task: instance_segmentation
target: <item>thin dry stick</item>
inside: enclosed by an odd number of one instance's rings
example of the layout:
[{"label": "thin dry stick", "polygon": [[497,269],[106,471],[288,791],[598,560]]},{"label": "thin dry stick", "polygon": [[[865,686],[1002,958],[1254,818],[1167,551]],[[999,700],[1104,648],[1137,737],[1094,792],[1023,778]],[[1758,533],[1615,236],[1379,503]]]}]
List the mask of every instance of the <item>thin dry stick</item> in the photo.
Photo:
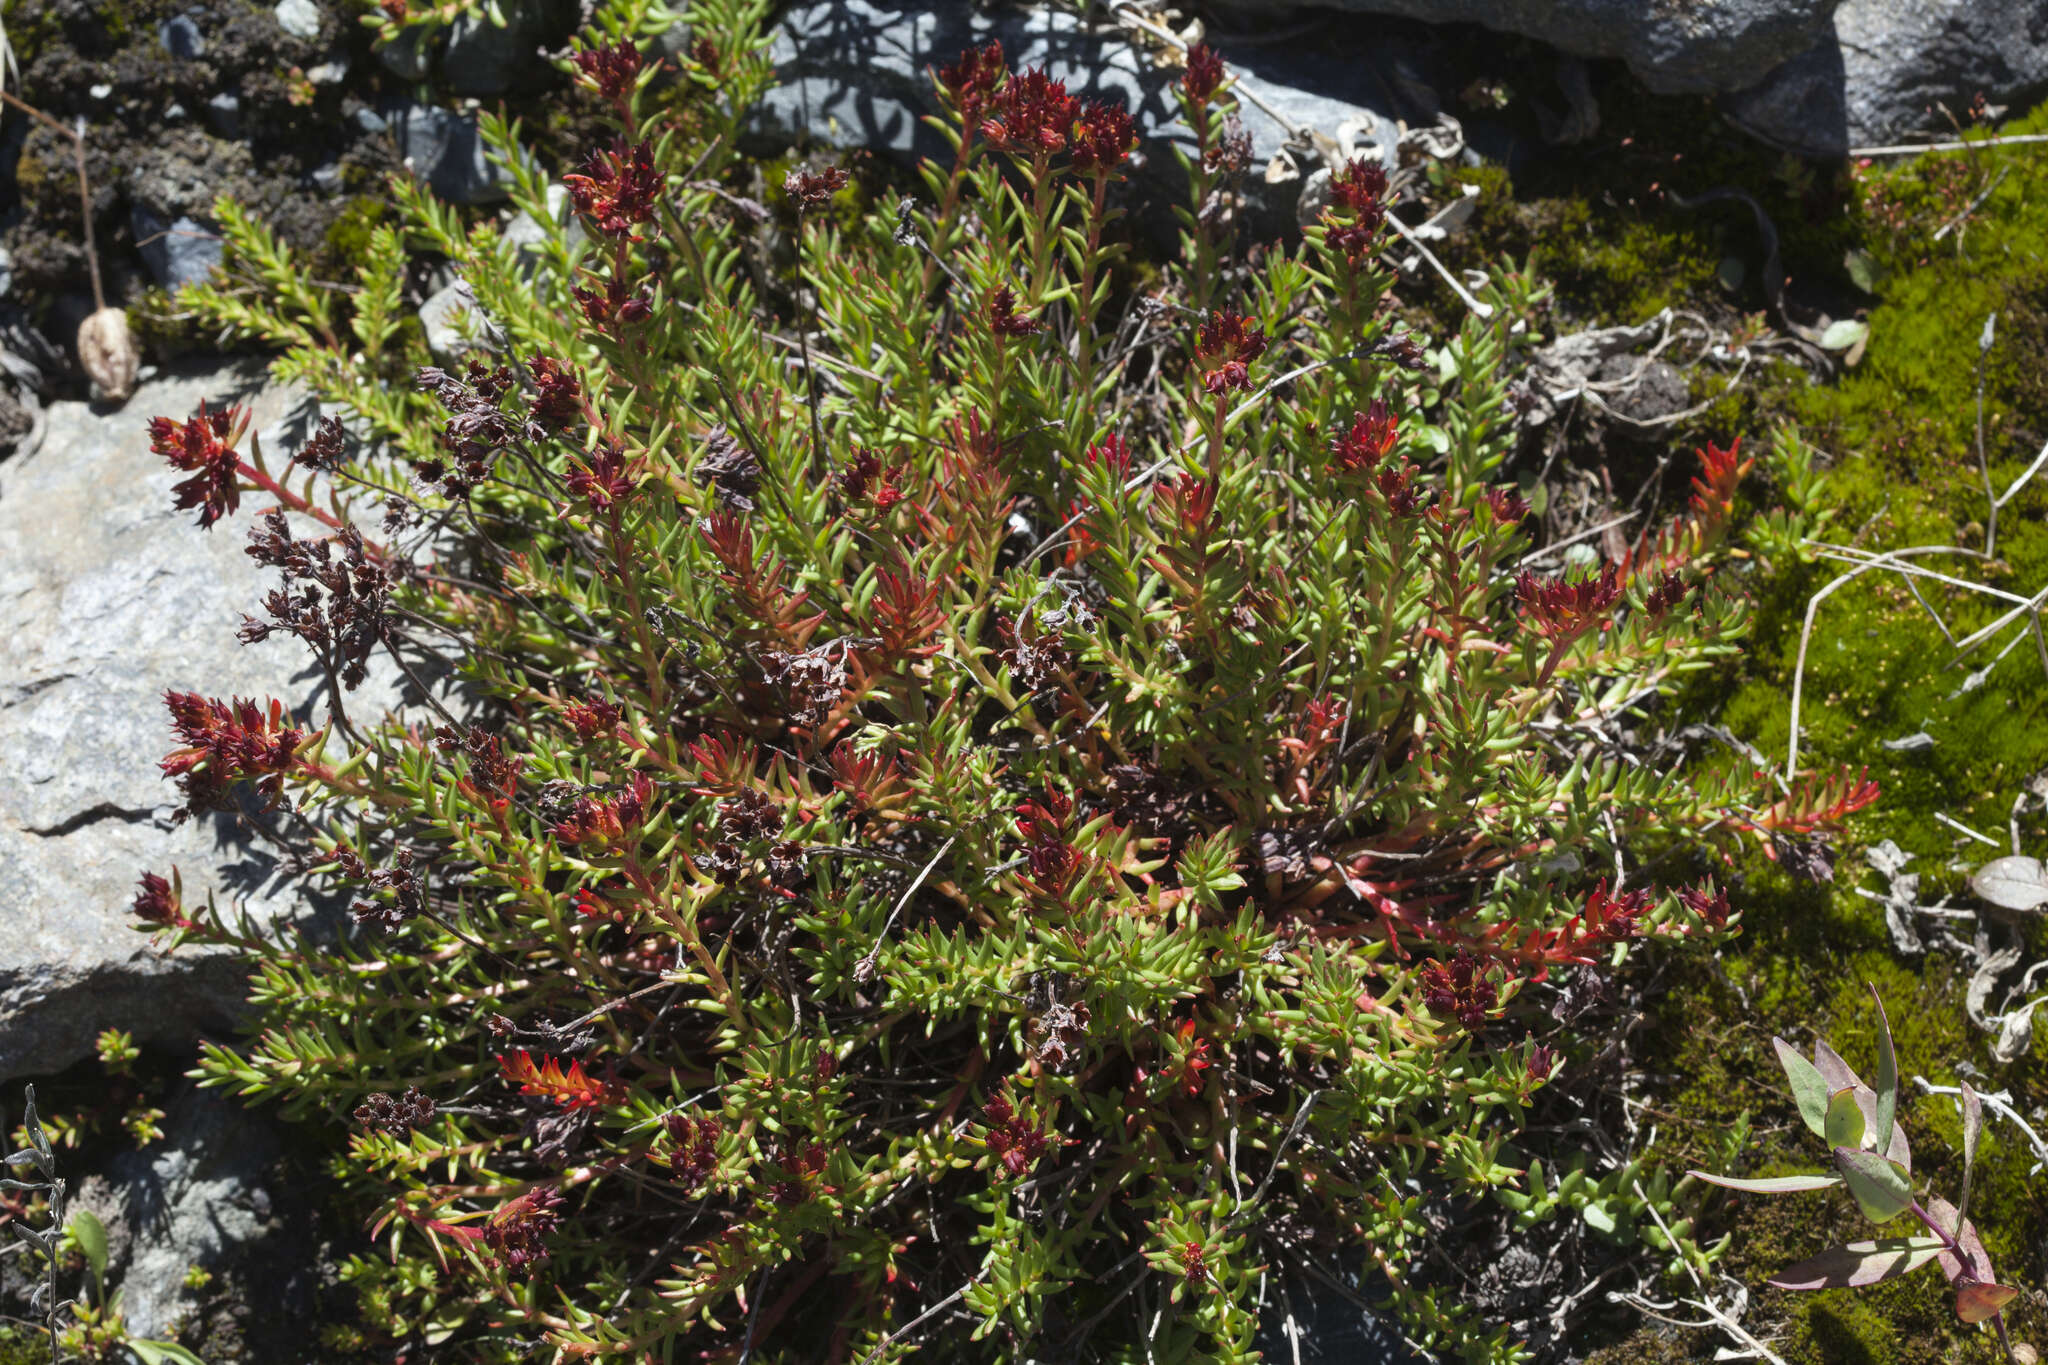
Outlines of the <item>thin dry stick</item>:
[{"label": "thin dry stick", "polygon": [[61,134],[73,140],[77,175],[80,195],[85,247],[92,285],[96,311],[104,310],[106,306],[94,241],[89,183],[87,175],[83,127],[72,129],[13,95],[0,88],[0,99]]},{"label": "thin dry stick", "polygon": [[1989,473],[1985,445],[1984,418],[1984,389],[1986,360],[1994,342],[1997,313],[1993,311],[1987,315],[1980,334],[1975,379],[1975,447],[1983,489],[1989,508],[1985,538],[1985,554],[1988,559],[1995,554],[1998,505]]},{"label": "thin dry stick", "polygon": [[1992,147],[2041,143],[2048,142],[2048,135],[2035,134],[2031,135],[1996,136],[1983,139],[1922,144],[1906,144],[1853,148],[1847,154],[1853,158],[1901,156],[1912,156],[1927,152],[1973,151]]}]

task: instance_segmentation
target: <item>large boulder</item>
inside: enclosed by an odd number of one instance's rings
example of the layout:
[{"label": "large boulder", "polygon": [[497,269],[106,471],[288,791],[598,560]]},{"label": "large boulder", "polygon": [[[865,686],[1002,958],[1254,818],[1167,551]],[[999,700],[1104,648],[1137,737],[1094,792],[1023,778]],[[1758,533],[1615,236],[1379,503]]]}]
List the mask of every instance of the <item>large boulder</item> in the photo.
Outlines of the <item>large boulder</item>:
[{"label": "large boulder", "polygon": [[[1621,59],[1651,91],[1668,94],[1723,93],[1751,86],[1761,74],[1809,47],[1821,34],[1838,0],[1216,0],[1216,9],[1241,24],[1283,22],[1310,8],[1402,17],[1434,23],[1468,23],[1535,38],[1574,56]],[[1960,7],[1984,2],[1980,0],[1955,0]]]},{"label": "large boulder", "polygon": [[[1050,8],[983,13],[955,0],[812,0],[791,5],[776,29],[772,51],[779,82],[755,112],[754,132],[765,138],[888,152],[898,156],[945,155],[944,145],[920,120],[939,111],[928,68],[951,63],[963,50],[999,39],[1013,69],[1042,66],[1078,95],[1124,103],[1138,123],[1145,183],[1141,206],[1154,211],[1185,200],[1186,187],[1170,148],[1193,146],[1171,90],[1180,68],[1159,65],[1115,28],[1088,24],[1074,14]],[[1291,217],[1303,183],[1300,177],[1268,183],[1262,172],[1301,127],[1392,160],[1398,135],[1392,98],[1362,79],[1367,47],[1363,33],[1352,42],[1221,47],[1240,83],[1243,129],[1252,139],[1251,171],[1246,179],[1255,212],[1274,220]],[[1378,57],[1393,55],[1380,43]]]},{"label": "large boulder", "polygon": [[[145,1041],[177,1042],[227,1017],[241,997],[245,971],[216,952],[188,945],[170,957],[154,951],[127,913],[140,873],[181,870],[189,904],[210,890],[264,922],[300,908],[280,874],[278,855],[239,822],[215,815],[174,823],[177,794],[156,766],[171,744],[162,696],[166,688],[283,699],[305,725],[327,720],[324,682],[300,642],[282,635],[244,647],[235,629],[274,583],[244,552],[247,513],[202,532],[189,511],[172,511],[171,486],[180,476],[151,451],[144,422],[157,413],[184,420],[202,401],[249,403],[265,450],[275,458],[301,444],[318,412],[301,392],[267,385],[260,369],[245,367],[145,383],[123,411],[110,415],[79,401],[54,402],[39,446],[0,465],[0,741],[0,1004],[0,1078],[56,1071],[91,1054],[98,1031],[119,1026]],[[378,715],[392,694],[373,679],[351,704],[351,715]]]},{"label": "large boulder", "polygon": [[2022,109],[2048,93],[2048,8],[2038,0],[1844,0],[1814,45],[1729,102],[1730,117],[1740,126],[1772,143],[1809,155],[1840,156],[1853,147],[1895,143],[1952,130],[1938,103],[1962,118],[1976,97]]}]

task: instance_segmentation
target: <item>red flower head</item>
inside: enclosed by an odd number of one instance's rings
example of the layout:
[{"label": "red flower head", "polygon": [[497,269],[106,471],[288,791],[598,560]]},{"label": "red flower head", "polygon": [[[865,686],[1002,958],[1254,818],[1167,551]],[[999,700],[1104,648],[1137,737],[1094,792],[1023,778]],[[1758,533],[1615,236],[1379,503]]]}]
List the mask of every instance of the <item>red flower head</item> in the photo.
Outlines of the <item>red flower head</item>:
[{"label": "red flower head", "polygon": [[1349,473],[1374,469],[1393,449],[1399,436],[1399,422],[1383,399],[1374,399],[1365,412],[1355,412],[1349,427],[1339,432],[1331,442],[1331,473]]},{"label": "red flower head", "polygon": [[1088,447],[1084,457],[1088,465],[1103,467],[1119,484],[1129,479],[1132,462],[1132,454],[1127,444],[1119,434],[1113,432],[1108,434],[1100,441]]},{"label": "red flower head", "polygon": [[792,170],[784,180],[783,191],[794,200],[800,212],[815,210],[828,203],[832,196],[849,184],[849,175],[843,168],[827,167],[815,173],[805,170]]},{"label": "red flower head", "polygon": [[1597,578],[1575,580],[1563,577],[1552,579],[1539,578],[1533,571],[1524,570],[1516,578],[1516,592],[1525,619],[1533,623],[1541,634],[1554,642],[1574,639],[1597,626],[1604,626],[1611,610],[1621,599],[1623,590],[1614,564],[1606,564]]},{"label": "red flower head", "polygon": [[1681,904],[1705,923],[1717,929],[1725,927],[1731,912],[1731,906],[1725,891],[1718,890],[1709,883],[1698,887],[1682,889],[1677,894]]},{"label": "red flower head", "polygon": [[1206,1283],[1210,1273],[1206,1260],[1205,1250],[1202,1244],[1190,1241],[1183,1244],[1178,1253],[1185,1281],[1190,1285]]},{"label": "red flower head", "polygon": [[613,733],[622,715],[618,706],[606,701],[594,698],[567,704],[563,709],[563,718],[580,739],[586,742]]},{"label": "red flower head", "polygon": [[623,108],[634,90],[644,62],[636,46],[628,40],[613,45],[588,49],[575,53],[572,59],[577,69],[579,83],[595,91],[605,100]]},{"label": "red flower head", "polygon": [[549,433],[562,434],[584,418],[584,396],[577,373],[551,357],[537,355],[529,359],[536,395],[530,412],[533,423]]},{"label": "red flower head", "polygon": [[641,826],[651,811],[655,790],[652,780],[645,773],[635,772],[620,794],[601,799],[586,794],[575,799],[566,818],[551,829],[557,839],[566,844],[588,844],[616,847]]},{"label": "red flower head", "polygon": [[1191,103],[1197,107],[1207,106],[1224,82],[1227,74],[1221,56],[1206,43],[1197,43],[1188,50],[1185,69],[1180,84],[1181,89]]},{"label": "red flower head", "polygon": [[1647,890],[1609,892],[1604,877],[1587,895],[1584,908],[1577,920],[1577,942],[1582,949],[1635,938],[1640,931],[1640,919],[1655,906],[1656,897]]},{"label": "red flower head", "polygon": [[1233,390],[1244,390],[1250,387],[1248,364],[1261,356],[1267,345],[1266,335],[1245,315],[1216,310],[1208,321],[1198,326],[1195,347],[1198,366],[1204,373],[1204,386],[1211,395]]},{"label": "red flower head", "polygon": [[1528,503],[1520,496],[1518,491],[1500,486],[1487,486],[1484,491],[1485,500],[1494,518],[1502,524],[1518,522],[1527,516],[1530,509]]},{"label": "red flower head", "polygon": [[172,881],[147,871],[142,875],[132,906],[133,914],[153,929],[191,929],[197,927],[197,923],[185,915],[182,906],[181,882],[177,881],[177,870],[174,866]]},{"label": "red flower head", "polygon": [[983,1119],[987,1130],[984,1142],[988,1151],[1000,1161],[1004,1170],[1012,1177],[1023,1176],[1045,1153],[1049,1144],[1049,1134],[1040,1131],[1019,1114],[1005,1095],[1000,1092],[991,1096],[985,1104]]},{"label": "red flower head", "polygon": [[717,1170],[716,1144],[723,1131],[719,1120],[707,1117],[693,1120],[679,1113],[671,1113],[663,1117],[663,1129],[669,1141],[668,1163],[671,1174],[687,1194],[703,1186]]},{"label": "red flower head", "polygon": [[1556,1051],[1547,1045],[1538,1045],[1532,1049],[1526,1065],[1525,1072],[1528,1079],[1534,1082],[1546,1081],[1551,1075],[1554,1069],[1557,1057]]},{"label": "red flower head", "polygon": [[987,303],[987,315],[991,333],[1001,339],[1015,339],[1032,335],[1040,329],[1041,323],[1036,319],[1015,313],[1016,295],[1007,285],[992,290]]},{"label": "red flower head", "polygon": [[1449,964],[1433,960],[1425,964],[1421,974],[1425,1001],[1431,1011],[1440,1016],[1456,1019],[1468,1029],[1476,1031],[1485,1025],[1487,1013],[1497,1005],[1497,991],[1488,973],[1468,950],[1461,949]]},{"label": "red flower head", "polygon": [[545,1239],[557,1231],[562,1221],[560,1210],[565,1200],[555,1186],[540,1186],[511,1200],[492,1213],[483,1228],[483,1241],[497,1253],[500,1263],[507,1271],[516,1273],[549,1259]]},{"label": "red flower head", "polygon": [[1072,167],[1078,173],[1086,175],[1113,173],[1124,163],[1136,141],[1135,123],[1128,111],[1117,105],[1091,101],[1082,109],[1079,119],[1069,133]]},{"label": "red flower head", "polygon": [[664,178],[652,162],[652,145],[644,141],[629,146],[620,141],[610,150],[592,152],[579,174],[564,175],[563,182],[579,214],[588,220],[595,231],[616,241],[640,240],[634,227],[650,220],[664,190]]},{"label": "red flower head", "polygon": [[502,1078],[520,1085],[523,1094],[545,1097],[570,1110],[598,1109],[604,1106],[610,1098],[606,1084],[585,1074],[579,1061],[572,1061],[565,1072],[557,1058],[547,1056],[543,1066],[536,1066],[529,1052],[522,1050],[512,1055],[498,1057]]},{"label": "red flower head", "polygon": [[1000,150],[1030,159],[1046,159],[1065,150],[1081,109],[1078,100],[1067,92],[1064,83],[1035,68],[1013,75],[990,102],[980,128],[983,137]]},{"label": "red flower head", "polygon": [[199,525],[205,529],[238,508],[239,494],[236,478],[240,461],[235,448],[251,421],[249,409],[233,405],[209,412],[203,400],[197,414],[182,425],[164,417],[152,418],[148,424],[153,452],[193,476],[174,485],[175,508],[199,508]]},{"label": "red flower head", "polygon": [[904,475],[901,465],[884,466],[879,455],[864,448],[857,451],[839,471],[838,482],[842,495],[849,504],[858,503],[872,498],[872,505],[876,511],[885,511],[902,501],[904,494],[897,482]]},{"label": "red flower head", "polygon": [[983,48],[964,50],[954,64],[937,69],[934,77],[940,93],[949,101],[960,117],[965,131],[970,135],[978,128],[988,100],[1002,83],[1008,71],[1000,41],[992,41]]},{"label": "red flower head", "polygon": [[267,710],[255,701],[237,698],[229,702],[167,690],[165,698],[175,732],[184,745],[160,761],[163,774],[176,779],[187,802],[178,819],[200,810],[225,808],[229,792],[237,781],[250,780],[267,800],[274,801],[281,795],[283,776],[298,763],[297,750],[306,742],[307,732],[285,725],[283,703],[270,700]]},{"label": "red flower head", "polygon": [[1372,252],[1385,218],[1385,195],[1388,179],[1384,166],[1378,160],[1359,158],[1351,161],[1330,183],[1330,206],[1324,214],[1325,241],[1329,247],[1343,255],[1355,268]]},{"label": "red flower head", "polygon": [[1209,1054],[1209,1040],[1205,1037],[1195,1037],[1196,1020],[1189,1019],[1182,1022],[1178,1031],[1178,1038],[1187,1051],[1181,1063],[1180,1081],[1188,1097],[1199,1096],[1204,1084],[1202,1073],[1209,1069],[1212,1064]]},{"label": "red flower head", "polygon": [[617,443],[608,441],[589,457],[588,463],[577,461],[564,476],[565,486],[572,495],[586,501],[595,512],[605,512],[631,495],[638,485],[637,472],[629,468],[622,449]]},{"label": "red flower head", "polygon": [[628,326],[646,321],[652,314],[651,300],[645,292],[633,293],[623,279],[612,276],[601,290],[576,286],[572,291],[589,323],[600,330],[609,331],[613,324]]}]

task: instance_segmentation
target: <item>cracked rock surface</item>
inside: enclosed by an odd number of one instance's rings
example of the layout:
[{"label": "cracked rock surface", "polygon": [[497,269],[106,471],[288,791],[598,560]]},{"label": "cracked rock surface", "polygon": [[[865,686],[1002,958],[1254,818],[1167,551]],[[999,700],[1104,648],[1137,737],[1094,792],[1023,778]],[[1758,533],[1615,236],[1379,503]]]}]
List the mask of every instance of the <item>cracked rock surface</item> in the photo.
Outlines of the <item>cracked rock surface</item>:
[{"label": "cracked rock surface", "polygon": [[249,402],[265,451],[276,454],[301,445],[318,412],[303,395],[266,384],[261,369],[244,366],[150,381],[118,412],[76,402],[54,403],[40,447],[0,464],[0,1078],[54,1072],[91,1054],[98,1031],[120,1026],[145,1041],[174,1042],[228,1018],[241,994],[243,970],[216,953],[188,945],[169,958],[154,952],[128,913],[140,873],[182,871],[187,904],[203,904],[208,889],[264,921],[297,904],[280,881],[275,852],[220,815],[173,823],[178,795],[156,766],[171,744],[161,693],[168,687],[219,696],[278,696],[306,724],[325,722],[324,684],[300,642],[284,636],[244,647],[234,631],[272,583],[244,551],[248,511],[203,532],[190,511],[172,511],[173,470],[151,453],[145,425],[153,414],[184,420],[200,403]]}]

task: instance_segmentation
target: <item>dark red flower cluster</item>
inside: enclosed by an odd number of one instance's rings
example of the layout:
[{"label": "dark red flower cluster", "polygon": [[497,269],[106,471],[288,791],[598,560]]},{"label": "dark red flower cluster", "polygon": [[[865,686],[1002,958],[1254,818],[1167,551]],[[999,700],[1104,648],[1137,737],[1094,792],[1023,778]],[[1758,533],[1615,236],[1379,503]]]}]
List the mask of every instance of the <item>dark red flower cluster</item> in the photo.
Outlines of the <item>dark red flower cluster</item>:
[{"label": "dark red flower cluster", "polygon": [[797,205],[799,212],[812,211],[825,205],[835,194],[849,183],[849,175],[843,168],[828,167],[816,172],[800,169],[792,170],[784,180],[783,189]]},{"label": "dark red flower cluster", "polygon": [[1191,1285],[1206,1283],[1210,1273],[1206,1260],[1205,1248],[1199,1243],[1190,1241],[1183,1244],[1178,1253],[1185,1281]]},{"label": "dark red flower cluster", "polygon": [[226,808],[228,794],[237,781],[250,780],[267,801],[275,801],[281,795],[283,776],[297,765],[297,750],[307,741],[307,732],[286,724],[283,703],[273,699],[266,708],[250,698],[224,702],[190,693],[165,692],[174,731],[184,746],[165,757],[159,765],[166,776],[176,779],[186,803],[176,817],[181,820],[198,811]]},{"label": "dark red flower cluster", "polygon": [[1022,1176],[1045,1154],[1049,1145],[1049,1135],[1038,1130],[1023,1118],[1004,1094],[996,1093],[989,1098],[984,1107],[984,1120],[987,1130],[985,1144],[990,1153],[998,1158],[1006,1172],[1013,1177]]},{"label": "dark red flower cluster", "polygon": [[561,712],[564,720],[582,741],[588,742],[602,736],[608,736],[614,732],[621,718],[621,711],[617,705],[599,698],[592,698],[568,703]]},{"label": "dark red flower cluster", "polygon": [[988,103],[987,112],[979,127],[982,137],[999,150],[1030,159],[1050,158],[1066,149],[1069,135],[1081,114],[1081,102],[1067,92],[1064,82],[1051,77],[1043,69],[1034,68],[1012,75]]},{"label": "dark red flower cluster", "polygon": [[1091,101],[1085,105],[1069,133],[1070,160],[1073,171],[1083,175],[1108,175],[1123,165],[1136,142],[1135,122],[1130,113],[1121,106],[1099,101]]},{"label": "dark red flower cluster", "polygon": [[575,798],[567,817],[553,827],[552,832],[563,843],[617,847],[640,826],[651,811],[655,795],[654,783],[645,773],[635,772],[617,795],[601,798],[586,793]]},{"label": "dark red flower cluster", "polygon": [[545,432],[514,421],[499,406],[504,397],[516,389],[516,380],[508,366],[488,369],[472,358],[459,378],[438,367],[422,367],[414,377],[420,390],[434,393],[449,416],[437,440],[448,461],[424,461],[415,466],[421,477],[440,486],[442,492],[451,499],[461,499],[488,477],[499,451],[519,440],[543,438]]},{"label": "dark red flower cluster", "polygon": [[1120,484],[1129,479],[1132,463],[1132,454],[1128,445],[1119,433],[1111,432],[1100,441],[1089,446],[1084,455],[1085,462],[1091,466],[1103,468]]},{"label": "dark red flower cluster", "polygon": [[263,602],[268,620],[246,617],[236,636],[245,644],[260,642],[278,630],[296,636],[309,646],[322,665],[352,691],[366,679],[369,656],[377,645],[390,645],[395,636],[387,608],[398,577],[380,555],[371,554],[356,526],[346,526],[338,536],[312,540],[295,538],[283,510],[272,507],[251,527],[248,554],[260,564],[279,570],[285,587],[267,593]]},{"label": "dark red flower cluster", "polygon": [[1556,1050],[1546,1045],[1536,1045],[1531,1052],[1524,1071],[1528,1079],[1535,1082],[1545,1081],[1552,1075],[1558,1055]]},{"label": "dark red flower cluster", "polygon": [[787,1206],[805,1202],[811,1196],[811,1187],[827,1166],[828,1155],[823,1147],[815,1142],[782,1154],[777,1163],[787,1178],[772,1189],[771,1196],[776,1203]]},{"label": "dark red flower cluster", "polygon": [[1244,315],[1219,310],[1212,313],[1211,318],[1197,327],[1195,350],[1198,366],[1203,371],[1205,388],[1211,395],[1250,388],[1248,365],[1263,354],[1267,344],[1266,335]]},{"label": "dark red flower cluster", "polygon": [[1349,426],[1338,432],[1331,442],[1331,473],[1351,473],[1374,469],[1393,450],[1399,436],[1399,422],[1384,399],[1374,399],[1365,412],[1355,412]]},{"label": "dark red flower cluster", "polygon": [[707,1117],[694,1120],[680,1113],[671,1113],[663,1117],[663,1127],[670,1144],[668,1163],[671,1175],[687,1194],[702,1188],[716,1171],[718,1159],[716,1145],[722,1133],[720,1120]]},{"label": "dark red flower cluster", "polygon": [[584,395],[578,374],[552,357],[536,355],[528,360],[536,393],[531,410],[531,421],[546,432],[560,435],[585,418]]},{"label": "dark red flower cluster", "polygon": [[1361,264],[1373,250],[1386,213],[1384,198],[1388,182],[1385,167],[1376,159],[1359,158],[1351,160],[1343,171],[1332,177],[1329,188],[1329,205],[1324,214],[1325,242],[1355,267]]},{"label": "dark red flower cluster", "polygon": [[248,409],[234,405],[210,411],[202,400],[198,413],[182,425],[162,416],[152,418],[148,425],[153,452],[169,461],[176,468],[193,476],[174,485],[175,508],[199,508],[199,526],[207,528],[239,507],[237,479],[240,463],[236,448],[251,419]]},{"label": "dark red flower cluster", "polygon": [[1528,515],[1529,505],[1516,490],[1496,485],[1490,485],[1484,489],[1484,497],[1491,513],[1497,521],[1503,524],[1518,522]]},{"label": "dark red flower cluster", "polygon": [[564,1198],[555,1186],[540,1186],[513,1199],[494,1211],[484,1225],[483,1239],[497,1254],[500,1263],[507,1271],[515,1273],[549,1259],[545,1240],[559,1229]]},{"label": "dark red flower cluster", "polygon": [[1726,893],[1709,883],[1702,886],[1682,889],[1677,894],[1680,903],[1689,911],[1714,928],[1725,928],[1732,909]]},{"label": "dark red flower cluster", "polygon": [[1071,844],[1073,807],[1071,799],[1048,784],[1043,802],[1025,802],[1018,807],[1017,828],[1027,844],[1025,855],[1029,872],[1028,885],[1035,896],[1048,903],[1065,905],[1086,867],[1082,853]]},{"label": "dark red flower cluster", "polygon": [[987,317],[991,333],[1001,339],[1014,339],[1029,336],[1037,332],[1042,324],[1037,319],[1017,314],[1015,310],[1017,301],[1014,291],[1005,285],[992,291],[987,301]]},{"label": "dark red flower cluster", "polygon": [[1226,79],[1225,66],[1219,54],[1206,43],[1197,43],[1188,50],[1185,69],[1179,87],[1190,102],[1197,107],[1207,106]]},{"label": "dark red flower cluster", "polygon": [[1425,1001],[1432,1013],[1448,1018],[1455,1018],[1468,1029],[1476,1031],[1484,1026],[1488,1012],[1497,1005],[1497,990],[1486,967],[1466,949],[1460,949],[1448,965],[1434,959],[1423,965],[1421,977]]},{"label": "dark red flower cluster", "polygon": [[1610,892],[1604,877],[1588,894],[1581,914],[1575,917],[1568,929],[1580,951],[1634,938],[1640,931],[1640,920],[1656,905],[1656,896],[1648,890]]},{"label": "dark red flower cluster", "polygon": [[1541,634],[1554,642],[1568,642],[1597,627],[1604,627],[1614,606],[1620,602],[1624,590],[1614,564],[1604,564],[1598,577],[1576,580],[1564,577],[1545,579],[1526,569],[1516,576],[1516,592],[1525,619],[1533,623]]},{"label": "dark red flower cluster", "polygon": [[1653,619],[1661,618],[1674,608],[1682,603],[1690,590],[1680,573],[1665,570],[1657,584],[1645,597],[1645,613]]},{"label": "dark red flower cluster", "polygon": [[411,848],[401,847],[395,852],[392,867],[372,869],[353,848],[343,845],[334,854],[341,876],[376,893],[389,893],[389,899],[364,897],[353,900],[349,909],[357,925],[385,932],[395,930],[424,911],[426,903],[426,885],[416,854]]},{"label": "dark red flower cluster", "polygon": [[436,729],[436,747],[443,755],[462,754],[467,758],[467,770],[458,783],[466,794],[484,799],[494,812],[504,812],[517,795],[525,760],[505,752],[501,737],[477,726],[464,727],[459,730],[445,725]]},{"label": "dark red flower cluster", "polygon": [[910,790],[899,760],[878,750],[860,754],[850,742],[840,742],[828,756],[833,770],[835,787],[847,793],[857,808],[869,811],[884,811],[898,805]]},{"label": "dark red flower cluster", "polygon": [[354,1119],[368,1131],[402,1138],[432,1121],[437,1109],[434,1100],[414,1086],[398,1097],[382,1092],[371,1093],[353,1112]]},{"label": "dark red flower cluster", "polygon": [[875,511],[885,511],[902,501],[905,495],[898,484],[904,473],[902,465],[885,466],[874,451],[863,448],[857,450],[838,473],[837,479],[841,493],[848,504],[859,503],[871,499]]},{"label": "dark red flower cluster", "polygon": [[583,500],[596,512],[603,513],[630,497],[638,485],[638,471],[629,466],[621,446],[615,441],[607,440],[585,460],[577,459],[564,476],[564,483],[571,495]]},{"label": "dark red flower cluster", "polygon": [[156,928],[185,930],[198,927],[195,921],[185,915],[182,907],[181,886],[154,873],[145,872],[140,878],[138,890],[132,902],[132,912],[142,921]]},{"label": "dark red flower cluster", "polygon": [[572,292],[583,312],[587,322],[601,331],[609,332],[614,324],[629,326],[646,321],[652,315],[652,301],[644,291],[635,292],[623,278],[613,275],[604,282],[602,289],[575,287]]},{"label": "dark red flower cluster", "polygon": [[1190,473],[1182,473],[1172,481],[1159,484],[1156,489],[1157,503],[1173,523],[1180,542],[1199,550],[1205,547],[1212,531],[1218,485]]},{"label": "dark red flower cluster", "polygon": [[992,41],[983,48],[964,50],[953,64],[939,68],[935,74],[938,89],[960,116],[964,130],[971,136],[979,127],[988,102],[1008,74],[1005,57],[1000,41]]},{"label": "dark red flower cluster", "polygon": [[611,45],[585,49],[574,54],[572,60],[577,70],[579,82],[624,112],[637,83],[644,61],[636,46],[628,40]]},{"label": "dark red flower cluster", "polygon": [[665,188],[664,178],[654,164],[652,144],[642,141],[628,146],[622,140],[610,149],[591,152],[580,173],[565,175],[562,180],[578,213],[588,220],[594,231],[615,241],[640,240],[634,228],[651,220]]}]

